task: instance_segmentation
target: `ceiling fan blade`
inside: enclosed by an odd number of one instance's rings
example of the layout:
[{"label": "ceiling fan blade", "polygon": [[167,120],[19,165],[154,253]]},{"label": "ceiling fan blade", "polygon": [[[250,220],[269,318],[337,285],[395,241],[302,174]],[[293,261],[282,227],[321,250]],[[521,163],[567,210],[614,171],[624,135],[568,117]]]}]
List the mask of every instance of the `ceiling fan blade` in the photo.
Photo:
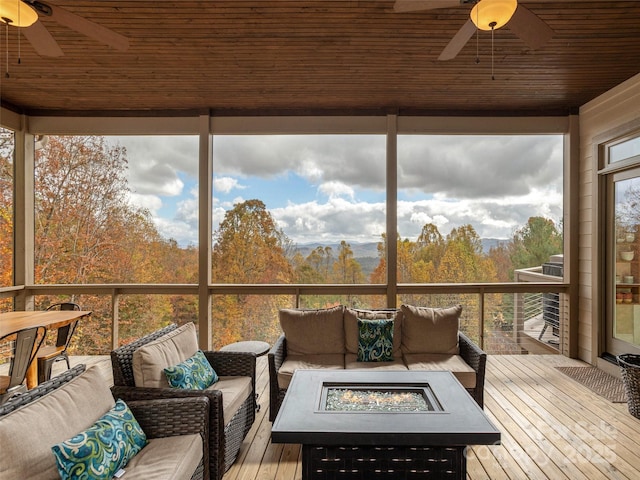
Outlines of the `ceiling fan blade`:
[{"label": "ceiling fan blade", "polygon": [[514,14],[507,24],[508,28],[512,30],[527,46],[533,50],[539,49],[548,43],[554,33],[552,29],[541,19],[535,14],[522,5],[519,4]]},{"label": "ceiling fan blade", "polygon": [[394,7],[394,12],[408,12],[425,10],[429,10],[459,6],[463,2],[460,0],[396,0]]},{"label": "ceiling fan blade", "polygon": [[33,25],[22,29],[21,31],[34,48],[38,55],[50,57],[58,57],[64,55],[58,44],[46,28],[40,21],[36,21]]},{"label": "ceiling fan blade", "polygon": [[471,38],[476,31],[476,27],[470,19],[469,19],[455,35],[447,45],[438,58],[441,61],[450,60],[456,57],[461,50]]},{"label": "ceiling fan blade", "polygon": [[85,35],[102,43],[110,46],[118,50],[124,51],[128,49],[129,45],[129,41],[126,37],[111,30],[68,11],[52,4],[46,4],[51,10],[51,18],[60,24]]}]

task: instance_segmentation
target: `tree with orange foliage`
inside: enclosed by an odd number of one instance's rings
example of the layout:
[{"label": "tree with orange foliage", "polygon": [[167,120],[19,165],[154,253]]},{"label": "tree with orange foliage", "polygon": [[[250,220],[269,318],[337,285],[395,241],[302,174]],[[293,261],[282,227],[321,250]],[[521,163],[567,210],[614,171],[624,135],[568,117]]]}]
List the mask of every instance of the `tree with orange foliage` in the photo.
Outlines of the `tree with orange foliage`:
[{"label": "tree with orange foliage", "polygon": [[14,145],[12,133],[5,130],[0,129],[0,286],[10,286],[13,282],[13,168],[13,163],[12,158]]},{"label": "tree with orange foliage", "polygon": [[[291,283],[294,278],[294,271],[286,256],[288,241],[286,236],[278,226],[262,201],[253,199],[237,204],[227,212],[214,236],[212,259],[212,278],[215,283],[259,284],[280,283]],[[218,346],[243,339],[258,339],[272,341],[279,335],[278,309],[288,304],[287,299],[270,296],[235,295],[214,297],[213,320],[214,344]]]},{"label": "tree with orange foliage", "polygon": [[[72,137],[51,137],[44,147],[36,152],[35,175],[35,220],[36,224],[35,253],[35,278],[37,283],[68,284],[173,282],[176,274],[164,263],[171,259],[180,262],[180,248],[174,243],[162,239],[152,221],[148,211],[134,206],[129,202],[129,187],[126,177],[127,165],[126,150],[120,146],[109,146],[102,136]],[[170,298],[163,296],[130,295],[121,299],[119,311],[121,340],[130,340],[170,322],[174,319]],[[80,299],[74,298],[82,307],[94,311],[91,320],[80,324],[74,345],[86,353],[104,353],[110,351],[110,302],[99,296],[85,295]],[[193,272],[185,273],[186,277],[193,278]]]}]

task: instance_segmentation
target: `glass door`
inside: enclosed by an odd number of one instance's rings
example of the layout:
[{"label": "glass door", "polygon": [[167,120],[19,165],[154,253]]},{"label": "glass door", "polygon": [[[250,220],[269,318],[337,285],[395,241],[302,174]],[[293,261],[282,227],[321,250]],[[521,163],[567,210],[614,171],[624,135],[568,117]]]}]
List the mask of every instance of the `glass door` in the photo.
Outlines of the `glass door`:
[{"label": "glass door", "polygon": [[607,352],[616,355],[623,353],[640,353],[640,168],[613,175],[613,209],[610,221],[609,237],[612,248],[608,249],[613,268],[612,279],[615,285],[608,290],[613,297],[609,303],[613,308],[612,315],[607,315]]}]

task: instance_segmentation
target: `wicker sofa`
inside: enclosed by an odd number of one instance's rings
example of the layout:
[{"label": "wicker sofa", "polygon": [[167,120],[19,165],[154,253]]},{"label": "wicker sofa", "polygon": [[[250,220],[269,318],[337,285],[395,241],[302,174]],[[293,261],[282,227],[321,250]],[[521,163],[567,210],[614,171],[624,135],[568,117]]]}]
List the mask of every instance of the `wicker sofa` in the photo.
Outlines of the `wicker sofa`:
[{"label": "wicker sofa", "polygon": [[[0,407],[0,480],[35,479],[39,480],[60,478],[51,447],[70,438],[89,427],[115,404],[108,385],[96,367],[85,370],[85,365],[78,365],[25,393],[14,397]],[[187,480],[208,479],[208,467],[205,461],[208,457],[209,400],[205,397],[127,402],[128,406],[145,434],[148,442],[125,466],[126,478],[143,478]]]},{"label": "wicker sofa", "polygon": [[[186,337],[188,345],[195,334],[193,323],[178,327],[172,324],[111,352],[111,358],[114,381],[112,391],[114,395],[126,401],[159,398],[183,398],[204,395],[210,400],[209,445],[209,470],[212,479],[219,480],[235,461],[242,443],[255,420],[256,405],[255,392],[256,356],[252,353],[205,351],[204,355],[219,377],[218,381],[205,390],[186,390],[171,388],[164,377],[161,367],[135,364],[142,352],[156,351],[162,361],[173,358],[166,351],[168,347],[173,347]],[[182,361],[192,355],[193,346],[186,347],[182,345],[169,364],[174,361]],[[158,384],[158,378],[148,378],[161,376],[164,384]]]},{"label": "wicker sofa", "polygon": [[[459,317],[463,308],[459,305],[450,308],[440,309],[403,305],[398,309],[370,310],[356,309],[340,306],[324,309],[282,309],[279,313],[280,324],[283,332],[268,354],[270,390],[270,422],[275,420],[294,371],[301,368],[318,369],[383,369],[387,371],[400,370],[450,370],[482,408],[483,404],[486,353],[459,330]],[[385,361],[358,361],[360,325],[368,320],[392,320],[392,359]]]}]

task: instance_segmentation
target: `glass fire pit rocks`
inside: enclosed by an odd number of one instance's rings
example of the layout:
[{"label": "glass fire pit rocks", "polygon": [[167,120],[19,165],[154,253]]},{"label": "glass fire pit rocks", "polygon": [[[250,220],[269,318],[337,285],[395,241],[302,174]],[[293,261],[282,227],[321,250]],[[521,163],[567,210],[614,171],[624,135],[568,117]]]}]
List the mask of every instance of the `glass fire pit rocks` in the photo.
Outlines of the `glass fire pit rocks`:
[{"label": "glass fire pit rocks", "polygon": [[338,412],[400,412],[404,413],[413,412],[424,412],[436,410],[433,403],[423,388],[417,389],[390,389],[354,388],[326,388],[326,398],[324,402],[324,410]]}]

